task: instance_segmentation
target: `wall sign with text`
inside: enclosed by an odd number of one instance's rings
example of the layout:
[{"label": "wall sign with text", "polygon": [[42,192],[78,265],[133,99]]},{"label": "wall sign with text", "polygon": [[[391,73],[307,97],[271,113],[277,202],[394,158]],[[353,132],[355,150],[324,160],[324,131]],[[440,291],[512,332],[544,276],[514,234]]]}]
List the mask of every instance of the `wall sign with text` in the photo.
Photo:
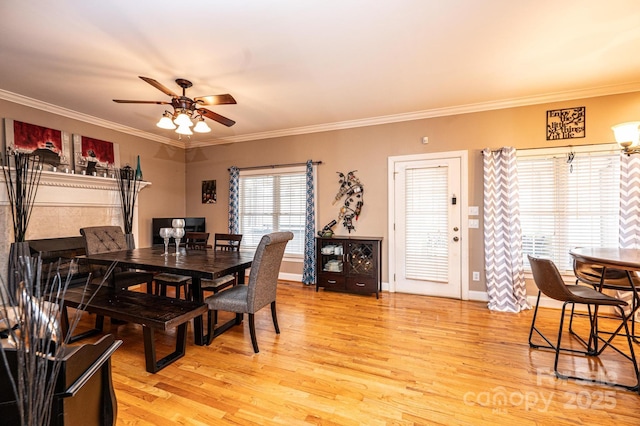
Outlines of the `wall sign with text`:
[{"label": "wall sign with text", "polygon": [[547,140],[553,140],[579,138],[585,138],[585,123],[586,107],[575,107],[565,109],[553,110],[547,111]]}]

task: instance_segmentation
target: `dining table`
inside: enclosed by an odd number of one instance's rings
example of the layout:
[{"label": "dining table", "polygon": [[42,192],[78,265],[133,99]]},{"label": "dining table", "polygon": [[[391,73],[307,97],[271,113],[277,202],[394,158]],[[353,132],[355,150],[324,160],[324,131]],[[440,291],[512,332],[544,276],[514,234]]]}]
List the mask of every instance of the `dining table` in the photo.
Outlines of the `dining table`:
[{"label": "dining table", "polygon": [[[116,262],[118,267],[137,269],[156,272],[162,272],[190,276],[192,288],[191,292],[193,301],[198,302],[204,302],[204,296],[201,284],[201,279],[214,279],[230,274],[237,274],[239,285],[244,283],[246,269],[250,268],[253,260],[253,253],[240,251],[241,252],[209,250],[193,250],[183,247],[165,253],[164,246],[153,246],[151,247],[78,256],[80,262],[97,265],[110,265]],[[208,331],[204,330],[202,314],[194,318],[194,344],[202,346],[209,341]]]},{"label": "dining table", "polygon": [[640,249],[624,248],[590,247],[575,248],[570,250],[570,255],[577,261],[588,264],[597,265],[602,267],[599,290],[601,291],[606,288],[605,277],[607,268],[621,270],[625,271],[629,284],[629,291],[633,292],[632,304],[631,308],[625,319],[627,320],[632,319],[632,336],[635,342],[639,342],[638,337],[635,333],[635,321],[633,321],[635,314],[640,308],[640,290],[633,279],[633,274],[640,271]]}]

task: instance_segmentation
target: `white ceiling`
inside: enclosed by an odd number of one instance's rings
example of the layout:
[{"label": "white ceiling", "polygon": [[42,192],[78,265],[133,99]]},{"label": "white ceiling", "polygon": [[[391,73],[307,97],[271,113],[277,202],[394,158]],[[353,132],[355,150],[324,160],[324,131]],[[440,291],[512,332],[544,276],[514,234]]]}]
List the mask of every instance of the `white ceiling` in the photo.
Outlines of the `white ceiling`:
[{"label": "white ceiling", "polygon": [[[640,90],[640,1],[632,0],[192,0],[187,2],[156,0],[116,0],[102,1],[70,0],[44,1],[3,1],[0,5],[0,97],[169,143],[188,146],[244,140],[411,119],[522,104]],[[175,132],[154,127],[166,106],[117,104],[111,99],[170,100],[167,96],[137,77],[151,77],[179,94],[175,78],[187,78],[194,83],[187,96],[231,93],[239,103],[209,108],[238,122],[230,128],[208,121],[214,132],[178,142]]]}]

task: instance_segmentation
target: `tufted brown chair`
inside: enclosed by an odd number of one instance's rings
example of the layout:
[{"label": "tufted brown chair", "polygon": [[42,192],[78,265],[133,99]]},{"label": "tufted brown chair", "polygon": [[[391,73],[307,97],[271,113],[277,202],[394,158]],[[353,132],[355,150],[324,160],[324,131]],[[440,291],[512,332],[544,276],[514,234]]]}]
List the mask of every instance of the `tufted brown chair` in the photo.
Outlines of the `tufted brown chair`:
[{"label": "tufted brown chair", "polygon": [[[254,314],[270,303],[273,322],[276,333],[280,333],[277,321],[276,310],[276,293],[278,276],[286,245],[294,237],[292,232],[276,232],[263,236],[255,252],[250,272],[248,285],[237,285],[226,290],[219,292],[207,297],[205,301],[208,305],[210,310],[215,312],[219,310],[237,313],[240,320],[243,313],[248,313],[250,333],[253,347],[255,353],[259,353],[255,330]],[[210,338],[216,334],[209,332]]]},{"label": "tufted brown chair", "polygon": [[[565,284],[556,266],[551,260],[535,257],[528,255],[534,281],[539,290],[536,306],[533,316],[529,337],[530,347],[535,348],[551,349],[555,351],[554,371],[556,376],[561,379],[573,379],[585,382],[592,382],[626,388],[632,390],[638,391],[640,383],[640,373],[636,360],[630,332],[624,312],[624,308],[628,304],[624,301],[607,295],[587,286]],[[584,355],[591,357],[598,357],[609,346],[629,361],[634,369],[634,385],[623,384],[565,374],[561,373],[558,368],[560,352]],[[575,334],[571,334],[584,346],[584,350],[574,349],[561,345],[566,307],[570,305],[572,309],[575,304],[587,305],[589,309],[589,318],[591,327],[588,342]],[[557,340],[555,344],[540,331],[535,325],[541,293],[551,299],[563,302],[559,323],[559,328]],[[598,329],[596,317],[597,313],[592,313],[591,306],[609,306],[617,310],[621,318],[620,323],[614,333],[603,333]],[[628,355],[613,345],[613,339],[618,335],[626,338],[629,348]],[[532,339],[534,332],[545,341],[546,345],[534,344]],[[603,338],[601,334],[611,334],[608,339]],[[599,343],[603,344],[598,348]]]},{"label": "tufted brown chair", "polygon": [[[120,226],[96,226],[94,227],[86,227],[80,229],[80,233],[84,237],[86,254],[88,255],[125,250],[135,248],[131,238],[128,242]],[[117,289],[125,289],[131,286],[146,283],[147,285],[147,293],[151,293],[153,278],[153,273],[130,270],[124,270],[121,268],[116,268],[112,276],[112,282]],[[101,280],[107,268],[97,266],[92,268],[93,282]]]}]

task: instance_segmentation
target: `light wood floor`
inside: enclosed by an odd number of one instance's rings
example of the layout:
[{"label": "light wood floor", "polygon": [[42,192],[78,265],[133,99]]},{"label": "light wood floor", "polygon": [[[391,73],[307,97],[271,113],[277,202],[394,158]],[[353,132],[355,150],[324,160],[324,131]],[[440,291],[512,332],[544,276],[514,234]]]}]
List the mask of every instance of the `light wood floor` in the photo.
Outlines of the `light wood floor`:
[{"label": "light wood floor", "polygon": [[[380,298],[319,291],[294,282],[280,282],[278,297],[279,336],[274,333],[268,306],[256,315],[257,330],[260,354],[253,353],[246,321],[214,340],[210,346],[194,346],[190,328],[187,355],[158,373],[150,374],[145,371],[141,327],[132,323],[106,328],[125,342],[112,357],[113,379],[118,401],[118,425],[404,425],[457,424],[480,425],[597,424],[640,425],[640,395],[622,389],[554,379],[552,370],[553,353],[529,348],[527,338],[533,311],[516,314],[489,312],[483,303],[399,294],[383,293]],[[602,359],[607,375],[630,379],[632,372],[630,365],[621,365],[620,357],[610,351]],[[540,325],[554,336],[560,311],[542,308],[540,315]],[[594,369],[598,363],[572,357],[561,368]],[[160,335],[157,348],[168,352],[173,334]]]}]

